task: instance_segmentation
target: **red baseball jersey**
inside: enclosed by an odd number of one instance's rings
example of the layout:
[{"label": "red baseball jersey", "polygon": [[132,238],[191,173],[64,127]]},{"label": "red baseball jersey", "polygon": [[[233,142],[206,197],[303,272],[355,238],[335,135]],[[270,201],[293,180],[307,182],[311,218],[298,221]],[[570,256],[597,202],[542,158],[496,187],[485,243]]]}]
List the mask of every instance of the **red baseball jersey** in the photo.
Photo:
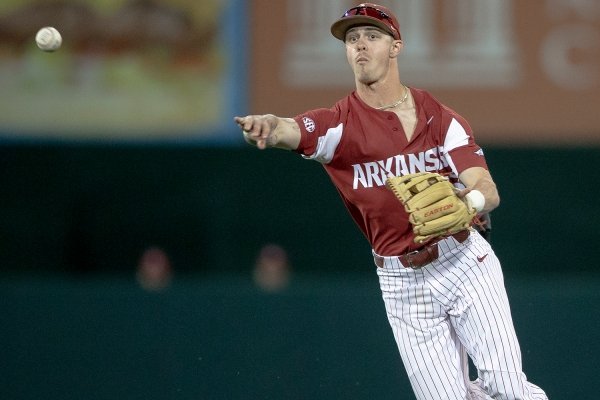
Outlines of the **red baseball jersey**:
[{"label": "red baseball jersey", "polygon": [[438,101],[427,91],[411,88],[418,119],[414,134],[408,142],[400,121],[395,112],[378,110],[367,105],[354,92],[336,103],[332,108],[310,110],[293,118],[300,125],[301,141],[296,151],[306,158],[322,163],[351,215],[377,254],[384,256],[399,255],[422,246],[414,243],[414,235],[406,213],[401,203],[385,185],[386,178],[390,174],[397,176],[415,172],[430,171],[449,175],[453,182],[457,182],[459,173],[470,167],[487,167],[483,152],[474,140],[472,131],[465,119]]}]

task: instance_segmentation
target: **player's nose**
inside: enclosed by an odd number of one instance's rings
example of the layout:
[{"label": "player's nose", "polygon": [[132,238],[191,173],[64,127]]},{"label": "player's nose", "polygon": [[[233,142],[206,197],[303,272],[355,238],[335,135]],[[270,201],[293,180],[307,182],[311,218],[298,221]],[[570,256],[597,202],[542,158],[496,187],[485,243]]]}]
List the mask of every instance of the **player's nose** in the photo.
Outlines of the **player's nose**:
[{"label": "player's nose", "polygon": [[366,45],[366,41],[363,39],[358,39],[356,43],[356,46],[357,50],[362,51],[366,50],[367,46]]}]

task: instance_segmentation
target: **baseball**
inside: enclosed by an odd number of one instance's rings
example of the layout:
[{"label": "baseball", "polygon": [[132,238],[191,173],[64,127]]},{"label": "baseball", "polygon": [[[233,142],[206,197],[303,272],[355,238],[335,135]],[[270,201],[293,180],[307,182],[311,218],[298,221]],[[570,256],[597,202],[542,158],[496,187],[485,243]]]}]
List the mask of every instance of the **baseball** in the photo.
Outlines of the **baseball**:
[{"label": "baseball", "polygon": [[485,204],[485,199],[483,195],[480,191],[476,190],[471,190],[470,192],[466,194],[466,198],[468,206],[475,209],[479,213],[483,208]]},{"label": "baseball", "polygon": [[62,43],[62,38],[60,33],[53,27],[44,27],[39,30],[36,35],[35,39],[38,47],[42,50],[47,52],[51,52],[59,49]]}]

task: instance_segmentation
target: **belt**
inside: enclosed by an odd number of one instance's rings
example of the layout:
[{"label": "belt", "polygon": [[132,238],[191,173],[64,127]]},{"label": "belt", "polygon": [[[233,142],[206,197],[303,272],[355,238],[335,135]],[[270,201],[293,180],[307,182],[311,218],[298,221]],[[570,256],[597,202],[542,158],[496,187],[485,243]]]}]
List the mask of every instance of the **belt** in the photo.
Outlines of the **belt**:
[{"label": "belt", "polygon": [[[418,269],[436,260],[439,256],[438,240],[437,242],[427,244],[427,245],[421,248],[396,257],[405,268]],[[464,230],[450,236],[460,243],[463,243],[468,237],[470,233],[469,230]],[[375,254],[374,260],[377,267],[383,268],[384,264],[384,258]],[[439,240],[445,239],[443,238]]]}]

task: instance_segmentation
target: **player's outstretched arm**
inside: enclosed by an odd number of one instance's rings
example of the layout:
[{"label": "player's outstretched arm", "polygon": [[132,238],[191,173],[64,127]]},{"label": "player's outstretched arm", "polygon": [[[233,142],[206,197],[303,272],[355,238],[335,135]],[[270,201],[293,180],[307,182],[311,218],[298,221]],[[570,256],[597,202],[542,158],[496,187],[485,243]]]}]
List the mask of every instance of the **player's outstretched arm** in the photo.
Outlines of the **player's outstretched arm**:
[{"label": "player's outstretched arm", "polygon": [[301,138],[300,129],[295,120],[291,118],[283,118],[270,114],[264,115],[251,115],[243,117],[235,116],[234,120],[243,131],[244,139],[249,143],[256,146],[260,149],[264,149],[268,147],[275,147],[290,150],[294,150],[298,147]]}]

